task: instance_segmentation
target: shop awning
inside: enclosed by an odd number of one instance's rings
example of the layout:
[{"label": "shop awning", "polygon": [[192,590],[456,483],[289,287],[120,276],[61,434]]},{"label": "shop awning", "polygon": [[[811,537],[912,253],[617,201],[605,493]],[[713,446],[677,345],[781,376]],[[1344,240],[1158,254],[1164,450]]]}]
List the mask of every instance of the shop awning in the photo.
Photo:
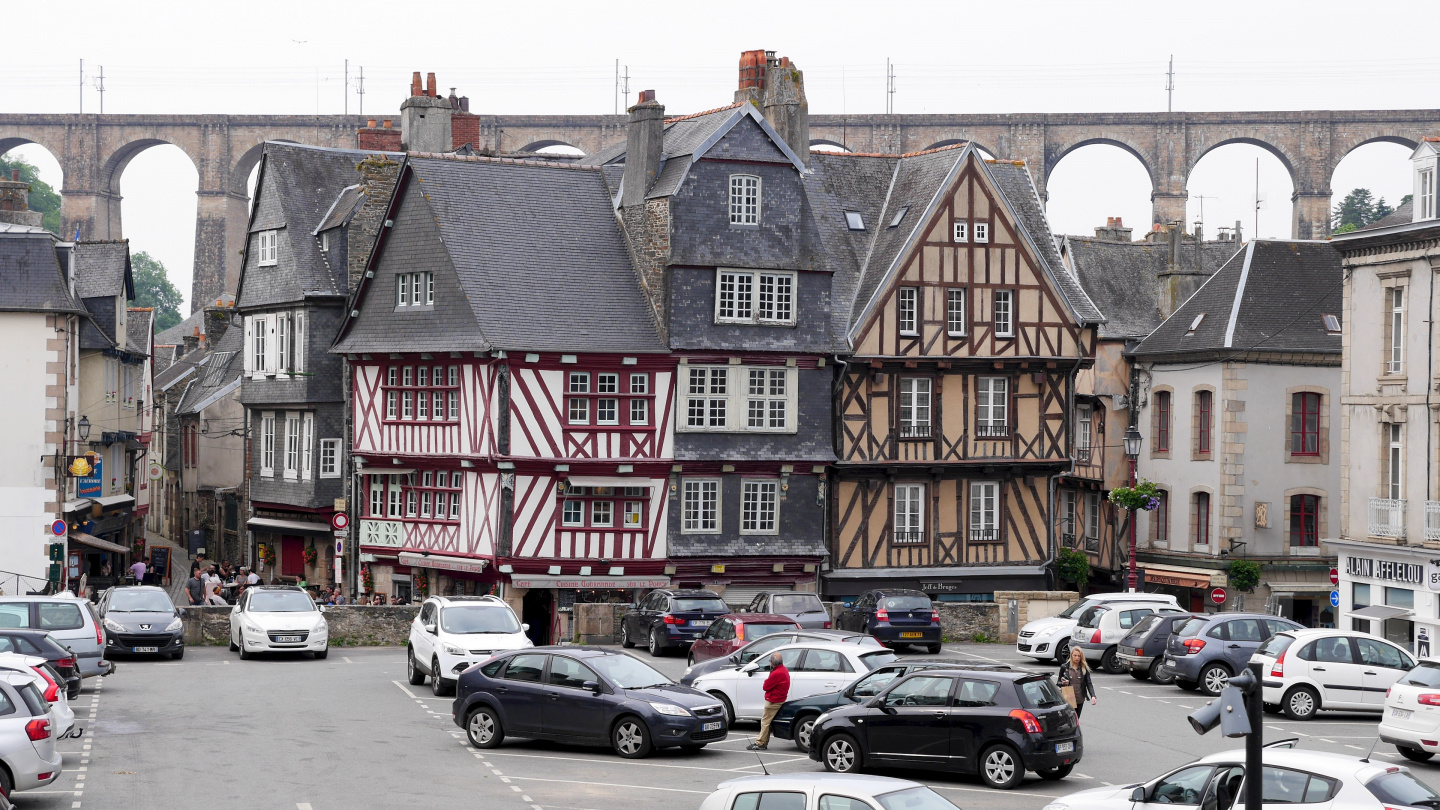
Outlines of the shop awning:
[{"label": "shop awning", "polygon": [[117,495],[94,498],[93,501],[103,507],[108,508],[134,503],[135,499],[133,496],[126,494]]},{"label": "shop awning", "polygon": [[89,499],[84,498],[71,501],[65,501],[62,505],[62,513],[68,513],[88,508],[93,502]]},{"label": "shop awning", "polygon": [[829,580],[880,578],[920,578],[928,580],[947,577],[956,578],[1016,576],[1043,574],[1044,569],[1040,566],[1002,565],[1000,566],[953,566],[939,567],[835,569],[824,575]]},{"label": "shop awning", "polygon": [[1350,611],[1346,615],[1352,618],[1383,620],[1395,618],[1406,618],[1415,616],[1413,611],[1409,609],[1385,605],[1373,605]]},{"label": "shop awning", "polygon": [[422,554],[411,552],[401,552],[398,557],[399,564],[408,566],[476,574],[482,573],[488,564],[490,560],[431,554]]},{"label": "shop awning", "polygon": [[1304,594],[1308,595],[1327,594],[1338,587],[1327,582],[1310,582],[1270,583],[1271,593],[1278,595],[1295,594]]},{"label": "shop awning", "polygon": [[1210,588],[1212,571],[1206,569],[1154,564],[1138,563],[1137,566],[1145,571],[1145,583],[1192,588]]},{"label": "shop awning", "polygon": [[332,533],[332,527],[327,523],[288,520],[264,517],[253,517],[246,522],[252,530],[256,529],[307,534],[328,534]]},{"label": "shop awning", "polygon": [[646,477],[594,476],[586,475],[567,476],[567,481],[571,486],[584,487],[654,487],[654,481]]},{"label": "shop awning", "polygon": [[99,549],[113,552],[124,553],[128,553],[131,549],[119,544],[104,540],[82,532],[71,532],[68,537],[73,541]]},{"label": "shop awning", "polygon": [[670,579],[662,575],[647,577],[591,577],[535,575],[512,575],[511,583],[514,587],[525,588],[607,589],[652,588],[670,587]]},{"label": "shop awning", "polygon": [[408,475],[416,471],[412,468],[393,468],[367,467],[357,471],[357,474],[370,475],[388,475],[392,476],[399,475]]}]

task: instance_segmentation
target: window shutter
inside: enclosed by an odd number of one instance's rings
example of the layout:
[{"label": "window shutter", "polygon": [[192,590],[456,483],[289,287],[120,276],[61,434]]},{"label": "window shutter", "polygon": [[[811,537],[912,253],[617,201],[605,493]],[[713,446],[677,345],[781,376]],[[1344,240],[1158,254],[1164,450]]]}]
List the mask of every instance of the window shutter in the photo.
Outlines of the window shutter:
[{"label": "window shutter", "polygon": [[278,368],[278,316],[274,314],[265,316],[265,327],[267,335],[266,345],[265,372],[274,373]]},{"label": "window shutter", "polygon": [[305,480],[310,480],[312,473],[313,458],[312,453],[314,429],[314,416],[313,412],[306,412],[303,418],[303,426],[301,456],[301,477]]},{"label": "window shutter", "polygon": [[248,316],[243,319],[244,331],[244,338],[243,336],[244,349],[243,360],[244,366],[243,370],[246,375],[252,374],[254,370],[254,364],[253,341],[252,335],[253,329],[253,317]]},{"label": "window shutter", "polygon": [[295,328],[292,337],[294,342],[295,372],[305,372],[306,330],[306,323],[305,310],[301,309],[295,313]]}]

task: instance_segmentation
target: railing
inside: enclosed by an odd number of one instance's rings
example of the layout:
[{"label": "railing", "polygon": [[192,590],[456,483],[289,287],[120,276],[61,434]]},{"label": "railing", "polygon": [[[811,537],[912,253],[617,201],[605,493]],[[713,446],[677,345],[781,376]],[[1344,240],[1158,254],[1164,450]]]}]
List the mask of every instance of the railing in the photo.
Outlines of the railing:
[{"label": "railing", "polygon": [[970,529],[970,542],[994,542],[998,540],[997,530],[992,527],[987,529]]},{"label": "railing", "polygon": [[48,594],[52,592],[53,585],[49,580],[41,578],[9,571],[0,571],[0,595],[13,596],[23,596],[31,593]]},{"label": "railing", "polygon": [[976,427],[975,437],[985,439],[1008,438],[1010,434],[1009,426],[1005,424],[997,425],[992,424],[988,425],[983,424]]},{"label": "railing", "polygon": [[1088,465],[1091,463],[1091,448],[1087,447],[1083,448],[1077,448],[1075,452],[1075,460],[1077,464]]},{"label": "railing", "polygon": [[914,439],[914,438],[927,439],[932,437],[932,430],[930,424],[917,424],[905,425],[901,424],[899,432],[901,438]]},{"label": "railing", "polygon": [[1070,548],[1076,548],[1076,536],[1072,533],[1061,533],[1061,541],[1063,547]]},{"label": "railing", "polygon": [[1425,501],[1425,515],[1426,519],[1425,530],[1425,540],[1440,540],[1440,502],[1434,501]]},{"label": "railing", "polygon": [[1086,552],[1099,553],[1099,538],[1095,536],[1087,536],[1084,538],[1085,542],[1085,548]]},{"label": "railing", "polygon": [[925,533],[922,531],[898,531],[894,533],[892,542],[896,544],[923,544],[925,541]]},{"label": "railing", "polygon": [[[1405,521],[1406,501],[1402,499],[1388,499],[1371,497],[1369,501],[1369,513],[1368,532],[1371,536],[1398,538],[1406,538]],[[1427,503],[1427,526],[1428,524],[1428,501]]]},{"label": "railing", "polygon": [[379,546],[395,548],[403,548],[406,540],[405,524],[400,521],[393,521],[362,519],[360,523],[359,542],[362,546]]}]

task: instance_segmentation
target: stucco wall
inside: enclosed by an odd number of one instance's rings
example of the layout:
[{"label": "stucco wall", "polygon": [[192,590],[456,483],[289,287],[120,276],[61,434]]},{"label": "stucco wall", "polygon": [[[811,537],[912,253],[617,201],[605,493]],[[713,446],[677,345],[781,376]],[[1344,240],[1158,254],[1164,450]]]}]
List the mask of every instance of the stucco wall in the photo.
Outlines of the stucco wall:
[{"label": "stucco wall", "polygon": [[[0,452],[8,462],[0,467],[0,570],[41,577],[47,576],[48,561],[41,551],[48,525],[55,515],[46,511],[46,504],[54,501],[53,483],[47,483],[47,466],[41,463],[41,456],[56,450],[46,443],[46,431],[64,428],[47,422],[47,408],[58,406],[56,393],[48,389],[47,362],[58,362],[61,358],[45,350],[48,340],[57,336],[53,328],[46,325],[46,316],[41,313],[4,313],[0,315],[0,344],[7,348],[0,356],[0,378],[4,378],[7,395],[0,399],[0,419],[7,429],[0,431]],[[5,593],[15,593],[9,580]]]}]

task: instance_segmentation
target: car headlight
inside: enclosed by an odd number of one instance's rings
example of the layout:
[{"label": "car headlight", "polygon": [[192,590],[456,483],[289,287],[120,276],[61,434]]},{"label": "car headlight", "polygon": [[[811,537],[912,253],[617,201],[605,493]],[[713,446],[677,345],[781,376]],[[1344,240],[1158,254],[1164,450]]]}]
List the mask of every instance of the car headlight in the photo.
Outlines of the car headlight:
[{"label": "car headlight", "polygon": [[686,709],[678,705],[666,703],[657,703],[653,702],[650,704],[658,712],[663,715],[671,716],[686,717],[691,716],[691,713]]},{"label": "car headlight", "polygon": [[125,628],[118,623],[106,618],[103,623],[105,628],[113,632],[120,633],[125,632]]},{"label": "car headlight", "polygon": [[172,622],[167,625],[165,629],[166,632],[174,632],[183,629],[183,620],[177,616]]},{"label": "car headlight", "polygon": [[443,642],[442,647],[443,652],[450,655],[463,656],[468,655],[467,650],[461,648],[453,644]]},{"label": "car headlight", "polygon": [[259,634],[263,634],[264,631],[259,627],[249,623],[243,624],[243,629],[247,632]]}]

